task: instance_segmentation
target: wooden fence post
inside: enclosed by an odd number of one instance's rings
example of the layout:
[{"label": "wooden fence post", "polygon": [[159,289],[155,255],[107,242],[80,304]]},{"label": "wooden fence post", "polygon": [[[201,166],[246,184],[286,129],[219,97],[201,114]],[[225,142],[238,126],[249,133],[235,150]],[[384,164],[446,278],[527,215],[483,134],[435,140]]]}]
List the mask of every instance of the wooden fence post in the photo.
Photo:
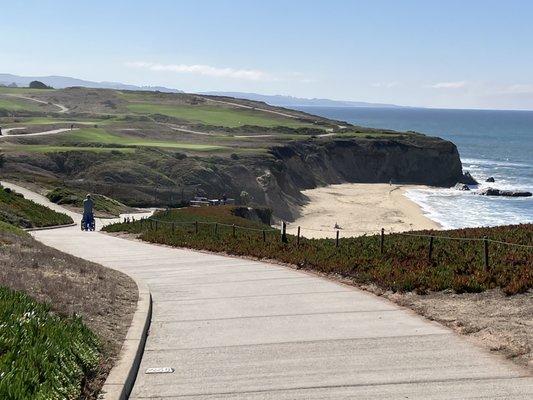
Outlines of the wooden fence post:
[{"label": "wooden fence post", "polygon": [[489,268],[489,249],[487,237],[486,235],[483,240],[484,244],[484,266],[487,271]]},{"label": "wooden fence post", "polygon": [[263,242],[266,242],[266,232],[263,228],[262,233]]},{"label": "wooden fence post", "polygon": [[172,222],[172,232],[175,232],[175,224],[176,223]]},{"label": "wooden fence post", "polygon": [[380,247],[380,254],[383,254],[384,250],[384,228],[381,229]]},{"label": "wooden fence post", "polygon": [[156,219],[155,224],[155,229],[157,232],[158,228],[158,222]]},{"label": "wooden fence post", "polygon": [[282,232],[281,239],[282,243],[287,243],[288,241],[286,231],[286,223],[284,222],[282,222]]},{"label": "wooden fence post", "polygon": [[198,221],[195,221],[195,233],[198,234]]},{"label": "wooden fence post", "polygon": [[214,234],[217,235],[218,235],[218,223],[215,223],[214,230]]},{"label": "wooden fence post", "polygon": [[297,245],[301,244],[300,243],[301,228],[302,227],[298,226],[297,231]]},{"label": "wooden fence post", "polygon": [[430,236],[429,247],[428,257],[428,261],[430,261],[431,263],[433,250],[434,237],[432,236]]},{"label": "wooden fence post", "polygon": [[232,226],[232,232],[234,239],[236,236],[236,227],[234,223]]},{"label": "wooden fence post", "polygon": [[339,232],[340,232],[337,228],[336,235],[335,246],[338,247],[339,247]]}]

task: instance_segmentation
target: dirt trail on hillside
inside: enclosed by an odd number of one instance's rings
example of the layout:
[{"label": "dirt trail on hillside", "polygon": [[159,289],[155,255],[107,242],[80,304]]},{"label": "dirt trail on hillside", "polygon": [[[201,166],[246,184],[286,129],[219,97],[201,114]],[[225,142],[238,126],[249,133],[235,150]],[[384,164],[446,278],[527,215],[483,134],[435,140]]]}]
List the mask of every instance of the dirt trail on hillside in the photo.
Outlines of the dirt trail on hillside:
[{"label": "dirt trail on hillside", "polygon": [[50,135],[79,130],[79,128],[63,128],[45,131],[41,132],[29,133],[20,133],[10,134],[12,133],[6,134],[9,132],[16,129],[26,129],[21,127],[22,128],[14,128],[6,129],[5,131],[6,135],[0,136],[0,138],[20,137],[41,136],[46,135]]},{"label": "dirt trail on hillside", "polygon": [[65,106],[61,104],[55,103],[50,103],[46,101],[41,100],[26,96],[14,94],[5,94],[8,96],[25,99],[43,104],[50,104],[59,108],[59,112],[61,113],[65,113],[69,111],[69,109]]},{"label": "dirt trail on hillside", "polygon": [[241,104],[232,102],[219,100],[215,100],[210,98],[206,98],[206,100],[212,102],[216,103],[225,104],[241,108],[253,110],[258,111],[265,112],[282,116],[295,119],[299,119],[299,117],[291,114],[285,113],[278,111],[260,108]]}]

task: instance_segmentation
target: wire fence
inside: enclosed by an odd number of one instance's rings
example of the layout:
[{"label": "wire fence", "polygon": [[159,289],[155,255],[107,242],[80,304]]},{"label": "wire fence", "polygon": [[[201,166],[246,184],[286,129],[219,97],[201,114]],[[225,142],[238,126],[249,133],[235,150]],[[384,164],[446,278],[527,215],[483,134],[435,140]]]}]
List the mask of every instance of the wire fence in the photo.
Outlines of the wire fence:
[{"label": "wire fence", "polygon": [[[296,226],[297,232],[295,236],[308,239],[329,239],[327,238],[308,238],[303,235],[303,231],[312,231],[329,233],[333,232],[335,236],[340,236],[340,232],[353,233],[364,233],[359,236],[370,235],[396,235],[412,237],[428,238],[448,240],[485,242],[525,248],[533,250],[533,245],[529,245],[507,242],[493,239],[486,237],[481,238],[477,237],[461,237],[445,236],[433,234],[423,234],[397,231],[381,229],[371,230],[348,230],[342,229],[326,230],[301,226]],[[279,232],[282,236],[288,225],[284,223],[278,228],[264,228],[262,229],[233,224],[227,224],[219,222],[194,221],[180,222],[173,222],[152,217],[148,217],[138,220],[148,222],[152,221],[156,223],[178,226],[197,225],[206,225],[235,228],[240,230],[260,232],[264,231],[271,232]],[[124,222],[135,222],[135,220],[124,220]]]},{"label": "wire fence", "polygon": [[[434,254],[436,245],[435,240],[455,241],[464,242],[478,242],[482,244],[483,263],[484,267],[488,269],[491,264],[491,260],[489,248],[489,244],[493,244],[523,249],[528,252],[533,250],[533,245],[507,242],[486,237],[460,237],[444,235],[407,232],[393,232],[392,230],[386,231],[383,227],[380,231],[348,230],[334,229],[334,239],[328,238],[322,240],[333,240],[335,248],[341,246],[341,239],[347,239],[355,237],[346,237],[341,238],[341,233],[358,233],[358,236],[371,236],[377,238],[379,245],[379,253],[384,254],[386,245],[391,239],[386,238],[389,236],[398,236],[419,238],[428,240],[427,245],[427,257],[430,262]],[[313,238],[306,238],[303,233],[306,231],[320,231],[329,233],[330,231],[299,226],[295,226],[295,233],[291,235],[287,233],[287,225],[284,221],[279,228],[267,227],[261,229],[233,224],[217,222],[195,221],[188,221],[184,222],[170,221],[151,216],[140,220],[141,227],[145,224],[149,230],[158,230],[165,227],[174,231],[179,227],[189,227],[193,229],[190,233],[198,234],[200,231],[200,226],[210,226],[214,234],[221,233],[220,228],[226,228],[230,230],[233,237],[237,237],[239,231],[258,233],[264,242],[275,233],[281,243],[288,243],[290,235],[297,246],[304,240],[313,240]],[[135,222],[134,220],[126,219],[125,223]]]},{"label": "wire fence", "polygon": [[[149,224],[150,229],[158,229],[159,225],[165,225],[174,229],[179,226],[191,226],[195,228],[197,234],[199,230],[199,225],[213,226],[213,228],[222,227],[232,228],[236,232],[239,230],[255,232],[264,232],[268,233],[279,232],[279,230],[273,227],[262,229],[249,227],[233,224],[229,224],[218,222],[194,221],[180,222],[170,221],[159,219],[152,217],[145,218],[141,218],[139,221],[142,226],[144,223]],[[130,223],[135,222],[135,219],[129,219],[127,218],[123,221],[126,223]]]}]

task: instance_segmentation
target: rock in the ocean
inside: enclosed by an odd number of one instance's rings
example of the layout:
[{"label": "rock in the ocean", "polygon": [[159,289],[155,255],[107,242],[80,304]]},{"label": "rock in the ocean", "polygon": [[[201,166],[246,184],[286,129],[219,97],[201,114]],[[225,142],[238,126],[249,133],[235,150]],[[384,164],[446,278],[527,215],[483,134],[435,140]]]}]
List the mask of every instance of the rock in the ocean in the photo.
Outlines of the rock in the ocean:
[{"label": "rock in the ocean", "polygon": [[495,182],[495,181],[494,177],[490,177],[486,179],[486,182],[490,182],[491,183]]},{"label": "rock in the ocean", "polygon": [[454,187],[454,189],[464,191],[469,191],[470,189],[468,185],[466,184],[461,183],[457,183]]},{"label": "rock in the ocean", "polygon": [[478,183],[476,179],[475,179],[468,171],[463,173],[463,176],[459,183],[461,183],[469,185],[477,185]]},{"label": "rock in the ocean", "polygon": [[532,193],[527,191],[521,191],[503,190],[492,188],[488,188],[479,192],[480,195],[491,196],[495,196],[516,197],[528,197],[532,196]]}]

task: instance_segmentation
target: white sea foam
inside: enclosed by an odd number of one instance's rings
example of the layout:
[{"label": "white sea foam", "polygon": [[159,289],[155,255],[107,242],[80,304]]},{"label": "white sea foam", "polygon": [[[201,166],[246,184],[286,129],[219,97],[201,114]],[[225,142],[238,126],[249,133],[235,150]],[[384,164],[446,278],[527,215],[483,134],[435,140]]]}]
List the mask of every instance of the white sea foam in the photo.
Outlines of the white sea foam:
[{"label": "white sea foam", "polygon": [[462,158],[462,161],[463,165],[467,164],[478,165],[493,165],[511,167],[530,167],[530,165],[529,164],[513,162],[506,161],[502,161],[486,159],[466,158]]},{"label": "white sea foam", "polygon": [[[445,229],[485,226],[494,226],[506,224],[533,223],[533,198],[510,198],[483,196],[476,194],[476,191],[461,191],[453,189],[430,188],[428,189],[411,189],[406,192],[406,196],[420,206],[426,216],[442,225]],[[523,205],[522,212],[516,212],[517,204]],[[508,207],[512,202],[515,207]]]},{"label": "white sea foam", "polygon": [[[471,172],[480,184],[468,192],[444,189],[410,190],[406,195],[421,206],[427,216],[448,228],[533,222],[533,197],[519,198],[492,197],[476,195],[476,191],[489,187],[507,190],[518,190],[533,191],[533,112],[460,110],[360,108],[302,107],[303,111],[353,123],[357,125],[398,130],[402,131],[413,130],[438,136],[454,142],[462,156],[463,170]],[[488,177],[494,177],[495,183],[484,182]]]}]

